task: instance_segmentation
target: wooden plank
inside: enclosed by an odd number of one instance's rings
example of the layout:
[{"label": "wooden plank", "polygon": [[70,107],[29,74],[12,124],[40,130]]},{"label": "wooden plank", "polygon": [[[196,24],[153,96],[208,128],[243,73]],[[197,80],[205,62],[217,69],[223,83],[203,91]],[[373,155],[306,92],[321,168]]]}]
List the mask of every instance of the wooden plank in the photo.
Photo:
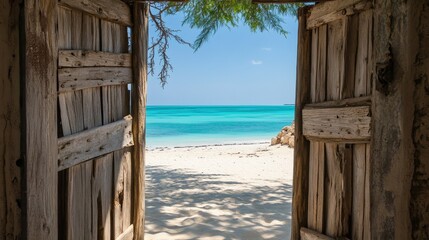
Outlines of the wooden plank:
[{"label": "wooden plank", "polygon": [[365,193],[366,169],[367,171],[366,162],[366,144],[354,144],[353,155],[353,195],[352,226],[352,239],[361,240],[366,239],[364,238],[365,226],[365,197],[366,199]]},{"label": "wooden plank", "polygon": [[132,68],[116,67],[86,67],[84,68],[63,68],[58,70],[59,88],[59,93],[70,91],[75,91],[84,89],[104,86],[123,85],[128,84],[132,82]]},{"label": "wooden plank", "polygon": [[[131,67],[131,54],[127,53],[113,53],[96,51],[86,50],[59,50],[59,67],[121,67]],[[91,32],[90,29],[86,29],[86,30]],[[88,15],[87,18],[91,18]],[[90,40],[89,44],[92,42]]]},{"label": "wooden plank", "polygon": [[128,5],[122,1],[118,0],[60,0],[59,4],[73,8],[87,13],[99,18],[109,21],[117,23],[128,26],[132,26],[131,18],[131,14],[130,9]]},{"label": "wooden plank", "polygon": [[335,240],[335,238],[332,238],[328,236],[322,234],[316,231],[310,230],[312,229],[305,228],[301,228],[300,232],[301,234],[301,239],[304,240]]},{"label": "wooden plank", "polygon": [[364,192],[365,190],[364,207],[364,213],[363,234],[363,239],[370,239],[371,233],[370,222],[371,224],[371,219],[370,212],[371,214],[370,193],[370,189],[371,185],[370,180],[370,168],[371,150],[371,146],[370,144],[366,144],[365,148],[366,152],[365,163],[365,185]]},{"label": "wooden plank", "polygon": [[344,18],[344,32],[345,36],[344,45],[345,43],[344,50],[344,80],[343,84],[341,88],[341,98],[345,99],[350,98],[354,96],[355,81],[356,65],[357,63],[356,58],[358,47],[358,42],[359,20],[359,15],[354,15]]},{"label": "wooden plank", "polygon": [[354,94],[356,97],[361,96],[367,96],[368,88],[367,84],[369,84],[368,73],[371,67],[368,64],[369,56],[373,53],[369,53],[369,48],[372,41],[370,38],[370,31],[372,31],[371,24],[372,26],[372,15],[373,17],[372,11],[367,11],[359,14],[359,20],[358,47],[356,59],[355,91]]},{"label": "wooden plank", "polygon": [[338,1],[326,2],[315,5],[310,11],[310,15],[307,21],[307,25],[308,29],[319,27],[322,25],[341,19],[346,16],[353,15],[371,8],[372,6],[371,1],[363,0],[342,0]]},{"label": "wooden plank", "polygon": [[134,144],[132,130],[132,117],[127,115],[123,120],[88,130],[58,139],[58,170],[60,171],[88,160],[123,148],[133,146]]},{"label": "wooden plank", "polygon": [[134,17],[134,27],[132,32],[133,60],[133,76],[132,101],[133,129],[134,139],[135,145],[133,153],[133,213],[134,239],[139,240],[144,240],[145,206],[145,184],[145,160],[144,156],[145,148],[146,106],[147,88],[147,60],[148,38],[148,14],[149,6],[145,3],[135,2],[133,15]]},{"label": "wooden plank", "polygon": [[334,237],[341,237],[349,234],[349,218],[351,213],[350,204],[351,197],[350,195],[351,191],[350,187],[351,179],[351,164],[352,158],[351,149],[344,144],[326,143],[326,164],[325,187],[325,211],[326,213],[324,218],[325,234]]},{"label": "wooden plank", "polygon": [[371,96],[363,96],[365,97],[349,98],[340,100],[326,101],[327,102],[314,103],[306,104],[305,107],[306,109],[327,108],[341,108],[345,107],[362,106],[371,106]]},{"label": "wooden plank", "polygon": [[309,180],[308,221],[308,227],[320,232],[324,231],[323,230],[323,219],[324,183],[324,179],[325,151],[325,146],[323,142],[310,142],[310,151]]},{"label": "wooden plank", "polygon": [[344,81],[344,26],[342,20],[338,20],[328,24],[327,63],[326,65],[327,71],[326,96],[328,101],[331,100],[337,100],[341,99],[341,87]]},{"label": "wooden plank", "polygon": [[319,60],[319,28],[317,28],[312,30],[311,51],[311,85],[310,83],[311,91],[311,102],[315,102],[319,95],[317,90],[316,92],[317,86],[318,81],[317,81],[320,77],[318,74],[318,65],[320,61]]},{"label": "wooden plank", "polygon": [[18,1],[2,1],[0,9],[0,47],[2,54],[0,61],[0,165],[0,238],[13,239],[22,239],[21,227],[22,223],[21,218],[22,191],[21,184],[21,171],[23,164],[21,157],[22,148],[21,143],[21,121],[20,92],[21,88],[19,55],[20,51],[19,40],[19,29],[18,25],[19,21],[20,6]]},{"label": "wooden plank", "polygon": [[327,73],[327,45],[328,41],[327,37],[328,29],[326,25],[321,27],[317,30],[319,31],[318,35],[317,58],[317,72],[315,73],[316,85],[315,95],[311,102],[315,102],[326,101],[326,95]]},{"label": "wooden plank", "polygon": [[[131,153],[130,149],[116,151],[113,156],[113,168],[114,172],[113,179],[113,193],[112,228],[113,231],[112,236],[114,238],[122,234],[131,224],[131,202],[132,198],[131,189],[131,177],[132,173],[131,162]],[[116,95],[116,99],[113,103],[113,109],[115,110],[112,114],[113,119],[119,118],[129,113],[129,106],[130,100],[126,93],[128,91],[127,86],[114,86],[112,92]],[[113,46],[113,51],[117,53],[128,52],[128,42],[127,29],[121,25],[115,24],[112,26]]]},{"label": "wooden plank", "polygon": [[58,51],[56,25],[57,27],[57,2],[52,0],[28,0],[23,3],[24,28],[22,32],[24,36],[24,47],[22,54],[26,74],[21,78],[25,81],[23,88],[24,121],[22,125],[25,133],[24,146],[24,179],[23,212],[24,216],[23,227],[23,239],[39,239],[54,240],[58,239],[58,218],[57,214],[58,200],[58,175],[56,169],[57,150],[55,147],[57,140],[57,101],[56,96],[57,82],[56,78],[57,70],[57,55]]},{"label": "wooden plank", "polygon": [[124,232],[115,238],[115,240],[129,240],[133,239],[133,225],[130,225]]},{"label": "wooden plank", "polygon": [[294,188],[293,195],[291,239],[300,239],[300,229],[307,224],[308,192],[309,164],[309,143],[304,137],[302,131],[302,110],[305,104],[311,101],[311,90],[310,86],[311,82],[311,32],[306,30],[306,20],[308,7],[299,9],[298,16],[299,21],[298,38],[297,80],[296,87],[295,118],[295,137],[294,160],[294,169],[293,182]]},{"label": "wooden plank", "polygon": [[313,109],[308,109],[304,108],[303,113],[303,133],[306,138],[323,141],[334,142],[346,142],[350,143],[359,142],[369,142],[371,135],[371,130],[370,126],[371,122],[370,110],[370,106],[362,106],[358,107],[331,108]]}]

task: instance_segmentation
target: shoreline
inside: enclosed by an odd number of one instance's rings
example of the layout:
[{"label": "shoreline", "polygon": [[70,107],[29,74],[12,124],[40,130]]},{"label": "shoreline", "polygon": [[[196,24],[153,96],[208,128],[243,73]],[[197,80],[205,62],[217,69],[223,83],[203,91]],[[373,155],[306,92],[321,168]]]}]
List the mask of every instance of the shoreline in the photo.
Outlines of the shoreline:
[{"label": "shoreline", "polygon": [[218,143],[210,143],[198,145],[193,145],[173,146],[160,146],[150,147],[152,146],[146,147],[146,151],[150,151],[164,149],[175,149],[194,148],[214,147],[229,146],[239,146],[254,145],[258,145],[267,144],[267,146],[270,146],[270,141],[261,140],[259,141],[248,141],[238,142],[232,143],[234,142]]}]

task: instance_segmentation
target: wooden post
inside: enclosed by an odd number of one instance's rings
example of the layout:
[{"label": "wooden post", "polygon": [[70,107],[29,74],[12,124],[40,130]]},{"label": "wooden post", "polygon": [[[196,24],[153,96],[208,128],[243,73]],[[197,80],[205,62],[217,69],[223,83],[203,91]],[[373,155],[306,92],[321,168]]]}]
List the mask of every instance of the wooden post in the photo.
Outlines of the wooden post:
[{"label": "wooden post", "polygon": [[308,192],[309,164],[309,142],[303,137],[303,131],[302,110],[305,104],[310,102],[311,90],[310,86],[311,80],[311,53],[311,31],[307,31],[306,24],[308,7],[299,9],[298,49],[297,72],[296,94],[295,113],[295,137],[294,160],[293,192],[292,211],[292,235],[291,239],[294,240],[300,239],[300,228],[306,226],[307,222]]},{"label": "wooden post", "polygon": [[24,45],[20,54],[23,59],[21,67],[23,75],[20,77],[23,81],[22,91],[24,102],[23,130],[24,162],[24,191],[23,195],[24,201],[24,239],[37,239],[54,240],[58,239],[57,203],[58,199],[57,192],[58,179],[57,170],[57,77],[57,41],[56,37],[57,5],[57,0],[26,0],[24,7]]},{"label": "wooden post", "polygon": [[412,128],[414,111],[413,96],[414,81],[411,74],[416,60],[409,57],[409,48],[414,45],[413,38],[410,34],[420,24],[408,25],[416,13],[408,10],[409,6],[421,1],[412,1],[400,0],[396,1],[386,0],[375,0],[374,29],[375,34],[374,45],[375,74],[374,79],[372,109],[372,134],[370,166],[370,221],[371,239],[411,239],[410,201],[411,197],[410,193],[412,184],[414,147],[412,140]]},{"label": "wooden post", "polygon": [[137,0],[134,4],[134,22],[132,36],[133,73],[132,100],[133,132],[134,139],[133,162],[133,210],[134,240],[140,240],[144,239],[145,201],[145,197],[144,193],[145,189],[144,183],[145,179],[145,163],[144,159],[145,145],[146,104],[147,88],[147,61],[148,39],[148,5]]},{"label": "wooden post", "polygon": [[20,86],[19,63],[19,1],[2,1],[0,4],[0,47],[2,56],[0,59],[0,204],[0,239],[22,239],[21,230],[21,166],[22,168],[20,141],[21,141],[20,114]]}]

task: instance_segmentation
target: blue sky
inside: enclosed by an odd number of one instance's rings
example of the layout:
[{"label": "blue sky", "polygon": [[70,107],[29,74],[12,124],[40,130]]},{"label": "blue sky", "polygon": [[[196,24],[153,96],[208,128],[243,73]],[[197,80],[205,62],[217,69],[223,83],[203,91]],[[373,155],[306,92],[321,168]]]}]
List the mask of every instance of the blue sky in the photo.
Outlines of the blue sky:
[{"label": "blue sky", "polygon": [[[149,76],[148,91],[148,105],[277,105],[294,103],[295,97],[297,30],[297,21],[295,17],[286,17],[285,22],[289,36],[285,38],[273,31],[258,33],[252,33],[246,25],[230,29],[226,28],[219,29],[197,52],[186,46],[171,42],[169,56],[174,69],[171,73],[167,85],[162,88],[156,75]],[[181,30],[180,35],[186,40],[192,42],[200,31],[181,25],[181,16],[176,16],[165,19],[171,28]],[[149,33],[153,34],[153,27]]]}]

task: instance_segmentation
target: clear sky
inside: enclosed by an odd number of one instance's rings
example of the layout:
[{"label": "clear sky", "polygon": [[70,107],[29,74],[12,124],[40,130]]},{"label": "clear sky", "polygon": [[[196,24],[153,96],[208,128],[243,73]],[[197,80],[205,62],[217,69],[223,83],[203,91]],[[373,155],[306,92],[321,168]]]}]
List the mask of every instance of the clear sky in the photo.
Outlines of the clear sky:
[{"label": "clear sky", "polygon": [[[163,89],[156,75],[149,76],[148,105],[277,105],[294,103],[295,99],[297,36],[297,21],[295,17],[286,17],[285,22],[289,36],[285,38],[273,31],[258,33],[252,33],[246,25],[231,29],[225,28],[220,29],[196,52],[186,46],[171,42],[169,56],[174,69],[171,73],[167,84]],[[181,16],[168,17],[166,21],[171,28],[181,30],[180,34],[185,40],[193,42],[199,31],[181,25]]]}]

